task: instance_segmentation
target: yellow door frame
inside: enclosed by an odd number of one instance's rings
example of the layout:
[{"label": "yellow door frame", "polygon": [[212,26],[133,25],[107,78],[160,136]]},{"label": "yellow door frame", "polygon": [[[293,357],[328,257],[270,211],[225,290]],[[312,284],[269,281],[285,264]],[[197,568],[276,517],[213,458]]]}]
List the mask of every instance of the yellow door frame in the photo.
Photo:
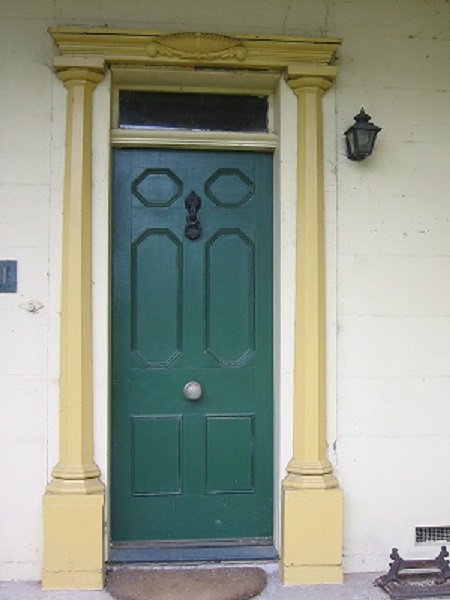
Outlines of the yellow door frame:
[{"label": "yellow door frame", "polygon": [[280,570],[283,581],[288,584],[342,582],[342,494],[326,454],[325,266],[324,251],[322,97],[337,76],[337,69],[330,64],[340,43],[339,39],[305,38],[274,36],[225,36],[213,34],[171,33],[102,29],[54,28],[49,30],[61,54],[54,61],[55,70],[67,89],[63,222],[62,273],[61,289],[60,412],[59,462],[54,468],[44,496],[44,554],[43,585],[45,589],[102,589],[104,582],[104,488],[93,455],[92,391],[91,230],[92,93],[109,66],[194,67],[275,72],[285,79],[297,97],[297,210],[293,452],[282,487]]}]

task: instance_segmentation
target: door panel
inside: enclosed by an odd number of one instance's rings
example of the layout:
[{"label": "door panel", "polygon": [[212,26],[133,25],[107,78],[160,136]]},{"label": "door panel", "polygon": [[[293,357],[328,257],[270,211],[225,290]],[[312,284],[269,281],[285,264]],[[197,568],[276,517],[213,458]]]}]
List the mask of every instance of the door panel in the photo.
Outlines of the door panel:
[{"label": "door panel", "polygon": [[[121,149],[114,152],[114,187],[112,285],[112,394],[111,513],[113,541],[227,539],[272,537],[272,387],[272,155],[253,153]],[[201,199],[200,217],[201,235],[197,240],[185,236],[187,211],[184,200],[193,190]],[[199,381],[203,392],[199,400],[187,400],[182,391],[188,381]]]},{"label": "door panel", "polygon": [[[205,351],[209,354],[222,366],[235,366],[242,365],[252,356],[255,346],[255,255],[253,241],[239,230],[220,230],[205,246],[205,318],[206,336]],[[233,319],[223,319],[224,307],[229,314],[233,315]]]}]

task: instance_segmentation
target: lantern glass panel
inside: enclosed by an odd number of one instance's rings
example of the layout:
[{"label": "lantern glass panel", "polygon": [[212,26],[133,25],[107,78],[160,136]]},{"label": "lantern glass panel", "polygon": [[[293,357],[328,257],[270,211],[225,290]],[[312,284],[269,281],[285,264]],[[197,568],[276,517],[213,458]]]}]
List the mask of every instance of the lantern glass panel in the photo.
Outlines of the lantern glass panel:
[{"label": "lantern glass panel", "polygon": [[353,156],[355,155],[358,149],[358,147],[356,131],[354,129],[348,133],[347,137],[347,141],[349,153],[352,157]]},{"label": "lantern glass panel", "polygon": [[372,148],[374,137],[373,132],[362,129],[358,129],[357,132],[359,152],[366,155],[369,154]]}]

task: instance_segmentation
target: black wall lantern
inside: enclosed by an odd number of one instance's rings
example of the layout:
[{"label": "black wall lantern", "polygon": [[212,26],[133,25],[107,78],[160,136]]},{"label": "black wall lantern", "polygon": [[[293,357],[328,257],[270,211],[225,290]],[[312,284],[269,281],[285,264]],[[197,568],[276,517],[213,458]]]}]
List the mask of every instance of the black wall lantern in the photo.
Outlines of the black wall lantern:
[{"label": "black wall lantern", "polygon": [[362,107],[360,113],[354,117],[355,123],[345,132],[347,155],[350,160],[360,161],[371,155],[377,135],[382,129],[369,121],[371,118]]}]

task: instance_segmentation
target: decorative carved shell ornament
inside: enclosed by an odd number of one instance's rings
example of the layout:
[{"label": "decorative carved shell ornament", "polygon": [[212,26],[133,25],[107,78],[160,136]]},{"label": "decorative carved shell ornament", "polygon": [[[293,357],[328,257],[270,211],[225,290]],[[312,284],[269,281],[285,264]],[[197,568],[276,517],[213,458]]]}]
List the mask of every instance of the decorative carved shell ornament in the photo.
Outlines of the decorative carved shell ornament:
[{"label": "decorative carved shell ornament", "polygon": [[176,57],[187,60],[205,60],[231,58],[235,58],[241,61],[245,59],[247,52],[244,46],[240,43],[228,37],[214,34],[192,33],[180,33],[178,34],[169,34],[158,38],[151,42],[147,47],[147,52],[150,57],[155,57],[159,55],[169,57]]}]

